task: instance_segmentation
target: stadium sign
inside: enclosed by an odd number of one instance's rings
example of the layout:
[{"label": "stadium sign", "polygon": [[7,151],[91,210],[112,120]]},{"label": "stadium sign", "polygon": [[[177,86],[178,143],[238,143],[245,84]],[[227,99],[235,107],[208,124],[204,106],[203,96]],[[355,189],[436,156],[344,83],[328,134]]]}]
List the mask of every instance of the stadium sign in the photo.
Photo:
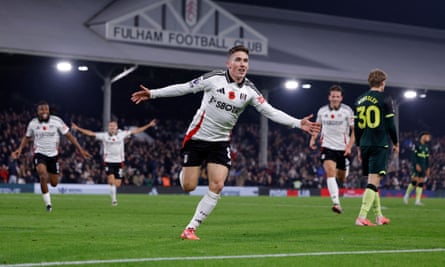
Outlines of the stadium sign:
[{"label": "stadium sign", "polygon": [[[225,186],[221,192],[222,197],[223,196],[259,196],[259,187],[253,186]],[[202,196],[206,194],[208,190],[208,186],[197,186],[195,190],[189,193],[189,195],[196,196]]]},{"label": "stadium sign", "polygon": [[262,35],[246,24],[241,21],[231,14],[209,0],[164,0],[162,1],[155,1],[147,6],[110,20],[105,23],[105,38],[114,41],[169,47],[205,50],[218,51],[226,52],[231,47],[237,45],[246,45],[252,54],[267,55],[268,51],[268,40]]},{"label": "stadium sign", "polygon": [[[87,194],[100,195],[109,194],[110,187],[106,184],[67,184],[61,183],[63,184],[60,184],[56,187],[48,187],[49,192],[52,194]],[[40,184],[36,183],[34,183],[34,193],[37,194],[41,194],[41,191]]]},{"label": "stadium sign", "polygon": [[0,194],[8,194],[25,193],[29,193],[34,191],[34,188],[32,184],[0,184]]}]

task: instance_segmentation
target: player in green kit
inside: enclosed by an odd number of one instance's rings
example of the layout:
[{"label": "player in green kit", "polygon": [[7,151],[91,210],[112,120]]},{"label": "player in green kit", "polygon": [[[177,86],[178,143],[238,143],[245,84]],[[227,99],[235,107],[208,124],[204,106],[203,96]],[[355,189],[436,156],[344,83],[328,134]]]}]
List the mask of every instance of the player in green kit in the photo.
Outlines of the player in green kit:
[{"label": "player in green kit", "polygon": [[416,145],[413,152],[412,165],[412,180],[407,189],[404,198],[404,203],[408,205],[409,196],[415,187],[416,193],[416,198],[415,205],[422,206],[423,204],[421,201],[422,192],[424,183],[430,175],[429,160],[429,149],[428,144],[431,140],[431,135],[427,132],[422,132],[419,137],[419,144]]},{"label": "player in green kit", "polygon": [[[399,150],[398,137],[394,121],[394,113],[391,98],[387,96],[384,92],[387,77],[386,73],[378,69],[374,69],[369,73],[368,82],[370,86],[370,90],[358,97],[355,103],[354,126],[354,131],[356,139],[356,144],[358,148],[358,157],[362,164],[362,174],[368,176],[368,183],[362,198],[362,203],[360,211],[355,223],[357,226],[371,226],[389,224],[390,220],[383,216],[381,209],[378,188],[380,184],[381,177],[385,175],[386,171],[390,145],[388,138],[388,134],[393,144],[393,149],[396,154]],[[373,207],[376,218],[376,225],[367,219],[368,212]]]}]

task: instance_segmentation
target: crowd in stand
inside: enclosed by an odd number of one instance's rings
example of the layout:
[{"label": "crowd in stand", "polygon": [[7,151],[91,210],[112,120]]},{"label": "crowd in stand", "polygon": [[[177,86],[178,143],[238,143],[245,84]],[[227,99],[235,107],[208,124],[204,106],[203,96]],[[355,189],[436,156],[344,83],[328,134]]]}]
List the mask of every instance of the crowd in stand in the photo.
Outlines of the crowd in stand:
[{"label": "crowd in stand", "polygon": [[[266,186],[282,188],[317,188],[326,187],[324,171],[319,159],[319,152],[309,149],[309,136],[299,130],[289,129],[270,122],[268,137],[269,142],[267,167],[258,165],[259,141],[259,125],[240,123],[234,129],[232,143],[232,165],[226,185],[243,186]],[[182,121],[161,121],[156,127],[148,129],[144,134],[130,138],[126,144],[125,178],[123,184],[133,184],[137,186],[174,186],[179,184],[177,178],[181,167],[180,150],[187,123]],[[18,113],[11,110],[0,111],[0,141],[1,145],[0,160],[0,178],[2,183],[31,183],[38,182],[32,167],[32,147],[25,148],[22,156],[16,161],[10,157],[11,152],[17,148],[25,132],[27,124],[36,114],[32,111],[25,111]],[[80,143],[94,157],[85,161],[66,139],[62,136],[59,152],[59,159],[61,170],[61,183],[105,184],[107,180],[104,172],[101,151],[101,144],[93,138],[72,131]],[[399,158],[393,158],[389,164],[388,173],[382,181],[382,189],[405,189],[411,179],[411,150],[416,140],[416,135],[410,132],[400,134],[400,151]],[[431,150],[430,160],[431,174],[426,183],[426,190],[445,189],[445,136],[433,136],[430,146]],[[356,153],[353,153],[350,163],[349,176],[342,186],[348,188],[363,188],[366,184],[367,178],[362,176]],[[62,116],[66,123],[73,121],[85,128],[95,131],[103,131],[102,121],[98,119],[79,115]],[[118,119],[120,128],[145,124],[146,122],[130,122]],[[203,169],[199,184],[206,185],[206,174]]]}]

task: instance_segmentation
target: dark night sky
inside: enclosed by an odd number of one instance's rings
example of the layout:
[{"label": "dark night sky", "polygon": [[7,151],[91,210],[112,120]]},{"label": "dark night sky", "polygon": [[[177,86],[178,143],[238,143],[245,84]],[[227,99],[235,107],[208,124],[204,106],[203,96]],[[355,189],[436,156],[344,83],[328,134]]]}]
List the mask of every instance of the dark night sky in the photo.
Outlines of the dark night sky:
[{"label": "dark night sky", "polygon": [[[94,71],[84,72],[58,73],[55,68],[56,59],[31,56],[0,54],[1,67],[0,92],[0,98],[1,110],[10,107],[16,110],[32,108],[39,100],[46,100],[59,111],[77,114],[84,114],[98,118],[102,117],[102,88],[103,81]],[[135,72],[113,84],[112,97],[112,113],[119,118],[123,117],[145,121],[152,118],[167,119],[178,119],[190,121],[201,100],[201,94],[183,96],[175,98],[158,99],[135,106],[130,100],[131,93],[137,90],[140,83],[152,88],[156,88],[174,83],[186,82],[202,74],[202,71],[147,67],[140,66]],[[309,81],[314,86],[310,89],[299,89],[293,92],[285,91],[280,85],[284,80],[279,78],[248,76],[259,89],[275,87],[269,98],[269,102],[276,107],[297,117],[302,117],[311,113],[315,114],[319,107],[327,103],[327,90],[334,83],[341,85],[345,91],[344,103],[352,105],[355,98],[369,88],[365,85],[349,84],[335,81],[331,82]],[[426,99],[417,99],[400,105],[401,122],[400,126],[402,130],[427,130],[440,134],[445,133],[445,127],[440,118],[436,111],[442,110],[445,102],[445,91],[428,91]],[[124,66],[101,63],[81,62],[92,65],[97,65],[98,72],[105,73],[112,71],[114,75],[123,70]],[[259,117],[258,113],[252,108],[248,108],[241,117],[241,121],[257,121]],[[385,90],[395,98],[400,98],[403,89],[389,87]]]},{"label": "dark night sky", "polygon": [[332,1],[320,0],[277,1],[262,0],[220,0],[220,2],[237,3],[293,10],[352,18],[380,21],[394,23],[417,26],[432,28],[445,29],[445,1],[439,0],[428,0],[422,1],[418,0],[402,1],[375,0],[371,1],[343,0]]}]

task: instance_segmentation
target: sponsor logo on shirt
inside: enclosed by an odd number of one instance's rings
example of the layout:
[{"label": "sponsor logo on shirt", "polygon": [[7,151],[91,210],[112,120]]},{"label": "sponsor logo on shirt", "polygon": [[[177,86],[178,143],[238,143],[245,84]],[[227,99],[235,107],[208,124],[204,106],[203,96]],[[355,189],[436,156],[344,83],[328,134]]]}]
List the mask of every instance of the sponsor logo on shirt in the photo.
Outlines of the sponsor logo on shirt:
[{"label": "sponsor logo on shirt", "polygon": [[332,120],[325,120],[327,121],[323,121],[322,124],[327,125],[331,125],[336,126],[341,125],[345,122],[344,121]]},{"label": "sponsor logo on shirt", "polygon": [[56,136],[56,132],[48,132],[44,131],[46,132],[36,132],[35,134],[35,138],[37,139],[45,137],[52,137]]},{"label": "sponsor logo on shirt", "polygon": [[226,103],[222,101],[217,100],[213,95],[208,102],[210,104],[214,104],[216,108],[230,112],[235,113],[239,113],[240,111],[241,110],[237,107],[233,105]]}]

